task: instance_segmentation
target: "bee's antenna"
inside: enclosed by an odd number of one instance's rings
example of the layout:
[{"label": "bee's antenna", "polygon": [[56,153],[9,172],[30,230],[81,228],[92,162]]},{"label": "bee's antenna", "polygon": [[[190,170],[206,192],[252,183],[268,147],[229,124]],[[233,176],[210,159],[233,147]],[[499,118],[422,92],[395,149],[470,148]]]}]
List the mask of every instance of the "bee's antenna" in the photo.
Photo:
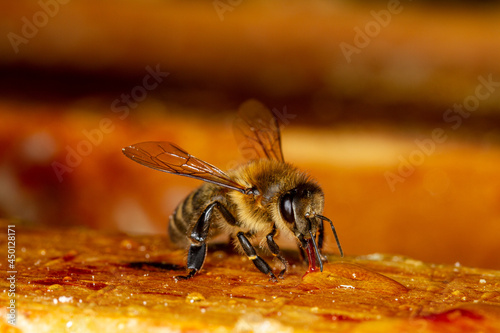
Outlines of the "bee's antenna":
[{"label": "bee's antenna", "polygon": [[343,251],[340,244],[335,228],[332,221],[326,217],[321,215],[316,215],[316,217],[321,218],[319,219],[325,220],[329,222],[337,243],[339,251],[340,251],[340,256],[343,257]]}]

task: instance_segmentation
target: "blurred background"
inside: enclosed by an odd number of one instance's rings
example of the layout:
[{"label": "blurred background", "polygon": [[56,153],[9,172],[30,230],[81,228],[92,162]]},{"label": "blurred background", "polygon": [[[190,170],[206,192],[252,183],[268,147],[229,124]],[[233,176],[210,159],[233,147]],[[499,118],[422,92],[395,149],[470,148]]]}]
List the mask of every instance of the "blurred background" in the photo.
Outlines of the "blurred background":
[{"label": "blurred background", "polygon": [[[137,233],[165,233],[168,217],[178,203],[200,182],[151,170],[124,158],[120,148],[141,141],[162,140],[175,142],[196,156],[226,170],[242,162],[231,128],[239,105],[248,98],[257,98],[281,116],[284,158],[307,171],[322,184],[326,197],[325,215],[333,219],[346,254],[395,253],[430,262],[500,269],[500,61],[500,7],[497,2],[417,1],[247,1],[225,0],[203,1],[114,1],[23,0],[0,3],[0,208],[0,217],[14,219],[17,224],[50,228],[80,226]],[[327,250],[337,252],[330,233]]]}]

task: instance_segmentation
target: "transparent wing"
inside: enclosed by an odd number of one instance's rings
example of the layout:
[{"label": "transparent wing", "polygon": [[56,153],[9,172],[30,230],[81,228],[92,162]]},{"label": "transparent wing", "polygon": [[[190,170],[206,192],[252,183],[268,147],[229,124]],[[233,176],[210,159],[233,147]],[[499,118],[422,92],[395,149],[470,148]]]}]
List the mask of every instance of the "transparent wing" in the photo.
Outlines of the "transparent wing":
[{"label": "transparent wing", "polygon": [[277,120],[274,116],[272,112],[261,103],[255,100],[248,100],[241,105],[238,112],[238,116],[234,123],[234,131],[238,146],[243,156],[248,160],[252,160],[264,158],[284,161],[281,146],[281,139],[279,125]]},{"label": "transparent wing", "polygon": [[126,147],[122,150],[125,155],[136,162],[148,167],[161,171],[185,176],[217,184],[226,187],[237,190],[243,193],[248,193],[248,189],[234,181],[225,173],[216,167],[193,156],[175,144],[167,142],[144,142]]}]

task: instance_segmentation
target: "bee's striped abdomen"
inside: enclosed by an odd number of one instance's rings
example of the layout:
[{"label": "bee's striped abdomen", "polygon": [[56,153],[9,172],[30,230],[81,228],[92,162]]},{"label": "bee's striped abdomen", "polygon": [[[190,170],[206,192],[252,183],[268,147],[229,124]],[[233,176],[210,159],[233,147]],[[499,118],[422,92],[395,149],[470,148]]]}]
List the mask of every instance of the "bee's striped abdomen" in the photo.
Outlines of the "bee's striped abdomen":
[{"label": "bee's striped abdomen", "polygon": [[168,229],[170,241],[177,247],[186,247],[189,243],[187,234],[191,227],[194,222],[193,219],[193,214],[194,208],[192,199],[194,195],[199,189],[192,192],[178,205],[173,213],[170,218]]},{"label": "bee's striped abdomen", "polygon": [[172,215],[171,214],[168,230],[171,243],[178,247],[183,248],[187,247],[190,243],[189,238],[189,234],[206,207],[213,201],[214,194],[218,191],[218,186],[214,186],[213,184],[203,184],[203,185],[189,194],[177,207]]}]

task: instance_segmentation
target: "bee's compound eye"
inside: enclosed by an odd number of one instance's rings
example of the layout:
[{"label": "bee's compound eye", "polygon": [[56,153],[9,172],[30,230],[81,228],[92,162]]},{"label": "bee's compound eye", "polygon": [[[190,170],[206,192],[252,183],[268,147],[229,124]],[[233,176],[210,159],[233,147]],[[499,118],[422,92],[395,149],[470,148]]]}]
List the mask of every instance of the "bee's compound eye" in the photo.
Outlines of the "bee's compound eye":
[{"label": "bee's compound eye", "polygon": [[280,211],[282,216],[286,221],[290,223],[294,223],[295,222],[293,206],[293,201],[294,193],[292,192],[288,192],[281,198],[280,207]]}]

